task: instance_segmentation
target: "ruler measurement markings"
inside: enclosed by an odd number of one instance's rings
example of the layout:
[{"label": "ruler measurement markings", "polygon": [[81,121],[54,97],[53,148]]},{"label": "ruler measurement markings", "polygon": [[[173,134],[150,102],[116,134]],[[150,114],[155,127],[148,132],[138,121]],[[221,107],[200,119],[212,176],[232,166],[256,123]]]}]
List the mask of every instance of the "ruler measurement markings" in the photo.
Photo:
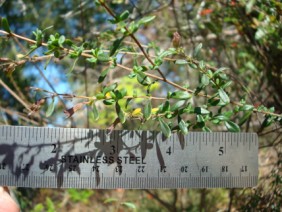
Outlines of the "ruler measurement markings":
[{"label": "ruler measurement markings", "polygon": [[11,132],[12,130],[13,141],[15,141],[16,133],[16,129],[18,128],[12,128]]},{"label": "ruler measurement markings", "polygon": [[6,126],[4,125],[2,125],[1,128],[2,128],[1,133],[1,137],[3,137],[4,139],[5,135],[5,130]]},{"label": "ruler measurement markings", "polygon": [[[227,150],[226,146],[227,144],[225,143],[229,142],[227,138],[227,134],[225,134],[224,146],[225,156],[227,154]],[[231,136],[230,140],[232,140],[233,136],[232,138],[232,133]]]},{"label": "ruler measurement markings", "polygon": [[201,135],[197,134],[196,139],[196,143],[199,143],[199,151],[201,151],[201,141],[200,136]]},{"label": "ruler measurement markings", "polygon": [[[174,139],[176,135],[177,134],[173,135],[172,136],[172,141],[173,148],[172,153],[176,152],[175,151],[175,139]],[[171,142],[170,143],[168,138],[167,140],[166,138],[166,144],[168,144],[168,141],[170,144]]]},{"label": "ruler measurement markings", "polygon": [[10,138],[11,136],[11,134],[12,128],[9,128],[8,133],[9,131],[8,135],[7,140],[9,136]]},{"label": "ruler measurement markings", "polygon": [[[173,171],[168,174],[163,173],[161,178],[160,174],[160,169],[157,170],[158,176],[158,180],[160,177],[162,180],[161,185],[163,186],[167,186],[168,179],[170,179],[172,180],[172,184],[174,187],[179,183],[177,183],[181,176],[181,174],[179,170],[180,167],[177,168],[174,164],[175,163],[169,163],[165,165],[171,166],[172,164],[172,168],[176,168],[176,169],[178,172],[177,176],[178,176],[177,180],[175,174],[174,176],[174,171]],[[206,143],[209,137],[213,142],[215,140],[213,134],[211,134],[210,138],[208,134],[197,134],[192,133],[192,135],[188,135],[193,137],[194,144],[196,142],[205,142],[204,139],[206,139]],[[200,172],[200,177],[201,177],[207,181],[202,181],[202,185],[200,186],[204,186],[208,184],[212,184],[208,181],[213,179],[209,178],[206,178],[208,177],[202,174],[205,174]],[[234,134],[230,134],[230,136],[226,135],[223,136],[224,138],[222,142],[224,142],[225,146],[227,141],[228,143],[228,138],[231,139],[231,142],[234,140]],[[21,132],[16,130],[19,130],[23,129],[21,136],[24,133],[26,133],[26,130],[23,128],[16,128],[18,129],[14,129],[14,135],[16,135]],[[119,179],[121,184],[126,184],[125,181],[121,180],[125,177],[127,177],[126,174],[126,173],[119,176],[118,177]],[[215,173],[214,167],[209,165],[209,176],[211,176],[211,172],[214,173]],[[35,131],[29,131],[29,138],[32,133],[33,135],[32,137],[34,137],[34,133],[36,130],[36,132],[42,132],[37,130],[39,129],[34,129]],[[201,151],[196,153],[197,154],[201,153],[203,150],[203,155],[205,151],[205,148],[200,148]],[[119,137],[116,135],[113,136],[113,141],[117,140]],[[59,132],[58,131],[52,132],[52,129],[51,131],[51,138],[53,137],[52,134],[55,133],[55,134]],[[44,129],[42,133],[45,138],[45,136],[46,128]],[[185,136],[185,142],[188,143],[188,136]],[[176,142],[176,138],[173,137],[172,140],[173,143]],[[247,138],[246,134],[244,134],[244,140],[248,139]],[[125,164],[129,167],[133,167],[133,166],[129,164]],[[250,139],[254,139],[254,137],[255,136],[251,135]],[[142,179],[142,176],[138,176],[137,175],[138,179]],[[190,167],[189,169],[189,174],[191,178],[191,176]],[[82,187],[81,183],[78,183],[78,186]],[[250,146],[251,147],[255,146],[257,144],[254,142],[255,144]],[[70,131],[67,133],[74,133],[74,131]],[[36,173],[32,173],[33,178],[34,177]],[[240,146],[238,147],[242,149],[242,145],[238,145]],[[126,172],[130,169],[126,168],[125,170]],[[220,140],[217,140],[217,143],[220,143]],[[226,175],[224,179],[228,179]],[[249,181],[251,182],[247,184],[253,183],[253,181]],[[200,167],[198,168],[200,168],[204,165],[200,165]],[[238,139],[237,137],[237,140],[240,139],[240,135]],[[148,177],[148,173],[147,171],[147,176],[145,177]],[[248,172],[248,173],[250,177],[250,172]],[[183,173],[183,176],[185,176],[185,173]],[[241,173],[240,171],[240,176],[242,176]],[[164,157],[166,158],[167,156],[165,155]],[[155,174],[151,172],[151,174],[153,174],[154,175]],[[32,179],[31,177],[29,180]],[[158,142],[158,140],[155,141]],[[163,149],[163,148],[164,147],[160,148]],[[153,166],[155,165],[153,164],[152,164]],[[182,183],[178,184],[181,185],[181,184]],[[252,142],[251,140],[250,143]],[[166,176],[168,175],[169,177]]]}]

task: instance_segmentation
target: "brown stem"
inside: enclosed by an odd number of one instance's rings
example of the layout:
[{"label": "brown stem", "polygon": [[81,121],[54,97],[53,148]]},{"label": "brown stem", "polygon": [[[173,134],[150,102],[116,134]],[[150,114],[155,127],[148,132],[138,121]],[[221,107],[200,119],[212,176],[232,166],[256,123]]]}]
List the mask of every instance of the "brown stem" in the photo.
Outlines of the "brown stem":
[{"label": "brown stem", "polygon": [[199,211],[205,211],[206,209],[206,193],[207,195],[206,189],[202,189],[201,192],[200,202]]},{"label": "brown stem", "polygon": [[31,111],[31,110],[26,102],[21,99],[15,92],[11,90],[7,84],[5,84],[0,78],[0,83],[13,97],[18,101],[29,111]]},{"label": "brown stem", "polygon": [[233,198],[235,193],[235,189],[233,187],[231,190],[230,188],[229,195],[229,199],[228,210],[226,211],[230,212],[232,208]]},{"label": "brown stem", "polygon": [[173,207],[168,203],[161,199],[160,198],[157,194],[155,194],[149,190],[147,189],[143,190],[150,195],[158,202],[170,211],[173,211]]}]

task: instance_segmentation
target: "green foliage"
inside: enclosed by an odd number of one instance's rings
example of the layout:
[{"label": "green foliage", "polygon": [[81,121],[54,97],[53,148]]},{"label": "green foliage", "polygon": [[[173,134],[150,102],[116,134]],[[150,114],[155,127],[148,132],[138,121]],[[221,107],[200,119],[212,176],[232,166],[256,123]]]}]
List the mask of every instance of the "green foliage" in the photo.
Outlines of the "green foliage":
[{"label": "green foliage", "polygon": [[201,43],[197,45],[193,53],[193,56],[196,57],[197,57],[202,47],[202,43]]},{"label": "green foliage", "polygon": [[46,112],[46,117],[50,117],[53,113],[54,112],[55,106],[54,98],[52,98],[52,100],[48,107],[47,111]]},{"label": "green foliage", "polygon": [[158,118],[158,119],[162,133],[167,137],[170,137],[171,134],[171,130],[169,126],[162,118]]},{"label": "green foliage", "polygon": [[36,204],[32,210],[30,211],[33,212],[40,212],[44,211],[49,212],[53,212],[57,211],[56,208],[56,207],[53,201],[48,197],[47,197],[44,204],[42,203]]},{"label": "green foliage", "polygon": [[6,32],[11,33],[10,27],[7,19],[6,18],[2,18],[1,23],[1,25]]},{"label": "green foliage", "polygon": [[152,108],[151,101],[147,101],[149,102],[144,106],[144,116],[145,120],[146,120],[150,119],[152,112]]},{"label": "green foliage", "polygon": [[70,199],[74,202],[82,202],[86,204],[89,204],[89,199],[95,192],[92,190],[84,190],[72,189],[68,189],[68,193],[70,197]]}]

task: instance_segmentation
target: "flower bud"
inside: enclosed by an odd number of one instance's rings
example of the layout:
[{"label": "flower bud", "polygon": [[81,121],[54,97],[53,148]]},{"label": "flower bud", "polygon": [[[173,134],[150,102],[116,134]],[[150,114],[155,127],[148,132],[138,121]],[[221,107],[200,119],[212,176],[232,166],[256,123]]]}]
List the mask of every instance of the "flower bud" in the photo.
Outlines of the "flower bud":
[{"label": "flower bud", "polygon": [[178,48],[180,45],[181,37],[178,32],[174,32],[173,35],[172,43],[174,48]]}]

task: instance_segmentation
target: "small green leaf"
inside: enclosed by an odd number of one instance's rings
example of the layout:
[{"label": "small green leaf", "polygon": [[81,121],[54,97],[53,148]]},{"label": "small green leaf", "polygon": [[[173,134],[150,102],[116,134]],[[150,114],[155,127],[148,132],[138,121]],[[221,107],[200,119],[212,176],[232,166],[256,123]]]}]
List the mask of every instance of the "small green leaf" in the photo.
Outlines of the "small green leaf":
[{"label": "small green leaf", "polygon": [[154,19],[155,19],[156,16],[148,16],[146,17],[145,17],[139,20],[138,22],[139,26],[141,24],[145,24],[152,21]]},{"label": "small green leaf", "polygon": [[97,63],[97,58],[93,57],[89,58],[86,59],[86,60],[91,63]]},{"label": "small green leaf", "polygon": [[9,33],[11,33],[10,27],[7,19],[6,18],[2,18],[2,26],[5,31]]},{"label": "small green leaf", "polygon": [[167,99],[167,101],[159,106],[159,111],[157,112],[161,113],[165,113],[169,111],[170,111],[170,103]]},{"label": "small green leaf", "polygon": [[[129,34],[133,34],[134,33],[138,30],[139,26],[138,24],[133,21],[132,21],[129,26],[128,28],[129,30]],[[127,35],[128,35],[128,33],[126,30],[124,34]]]},{"label": "small green leaf", "polygon": [[57,58],[61,57],[60,56],[60,51],[56,50],[54,52],[54,56]]},{"label": "small green leaf", "polygon": [[124,11],[119,17],[119,21],[123,21],[127,19],[128,18],[130,14],[128,10]]},{"label": "small green leaf", "polygon": [[213,73],[213,76],[216,76],[221,73],[225,70],[229,68],[223,67],[218,69]]},{"label": "small green leaf", "polygon": [[63,46],[62,45],[65,41],[65,36],[63,35],[61,35],[58,41],[59,44],[62,48]]},{"label": "small green leaf", "polygon": [[171,135],[171,130],[167,123],[161,118],[158,118],[158,119],[162,133],[167,137],[170,137]]},{"label": "small green leaf", "polygon": [[205,74],[203,74],[201,78],[201,83],[205,86],[207,86],[208,85],[210,81],[208,76]]},{"label": "small green leaf", "polygon": [[175,64],[181,65],[188,64],[188,61],[184,60],[179,59],[181,60],[177,60],[176,59]]},{"label": "small green leaf", "polygon": [[101,93],[99,93],[95,95],[98,101],[99,100],[106,98],[105,97],[105,95]]},{"label": "small green leaf", "polygon": [[262,128],[262,129],[267,127],[270,126],[273,121],[272,117],[269,115],[267,115],[264,120],[261,126]]},{"label": "small green leaf", "polygon": [[105,203],[109,203],[115,202],[119,201],[115,198],[108,198],[103,202]]},{"label": "small green leaf", "polygon": [[201,43],[197,45],[194,51],[193,56],[196,57],[197,57],[202,47],[202,43]]},{"label": "small green leaf", "polygon": [[126,99],[125,109],[126,108],[127,109],[130,102],[131,102],[132,98],[130,98]]},{"label": "small green leaf", "polygon": [[213,131],[209,128],[205,126],[201,129],[205,132],[211,132]]},{"label": "small green leaf", "polygon": [[229,120],[229,117],[226,116],[222,114],[219,114],[211,118],[214,120],[225,121]]},{"label": "small green leaf", "polygon": [[186,122],[182,119],[181,119],[178,124],[180,129],[182,133],[183,135],[184,133],[184,135],[188,133],[188,129],[187,126],[188,126]]},{"label": "small green leaf", "polygon": [[76,64],[79,58],[76,58],[73,63],[73,64],[70,69],[68,73],[66,74],[69,74],[73,71]]},{"label": "small green leaf", "polygon": [[51,103],[48,107],[47,111],[46,112],[46,117],[49,117],[53,114],[55,106],[54,99],[55,98],[52,98],[52,102]]},{"label": "small green leaf", "polygon": [[125,112],[124,112],[118,103],[117,101],[116,106],[116,112],[118,116],[118,118],[119,118],[121,123],[124,123],[126,120]]},{"label": "small green leaf", "polygon": [[122,205],[135,210],[137,209],[135,204],[133,203],[128,202],[124,202],[120,204]]},{"label": "small green leaf", "polygon": [[185,104],[185,100],[179,100],[181,101],[177,101],[173,106],[172,104],[171,110],[172,112],[178,110]]},{"label": "small green leaf", "polygon": [[213,97],[209,99],[208,100],[209,105],[213,106],[217,106],[220,102],[220,99],[218,99],[214,97]]},{"label": "small green leaf", "polygon": [[239,110],[240,111],[251,111],[255,108],[254,107],[253,105],[244,105],[240,107]]},{"label": "small green leaf", "polygon": [[252,114],[252,111],[248,111],[244,112],[244,115],[240,118],[239,123],[240,126],[242,126],[249,118]]},{"label": "small green leaf", "polygon": [[146,86],[151,84],[151,81],[149,77],[141,71],[139,71],[135,74],[137,75],[137,80],[141,85]]},{"label": "small green leaf", "polygon": [[110,56],[114,55],[116,51],[119,47],[125,37],[123,37],[114,41],[110,51]]},{"label": "small green leaf", "polygon": [[109,57],[110,56],[104,53],[100,53],[102,54],[99,54],[97,58],[99,60],[97,61],[104,62],[108,62],[112,59]]},{"label": "small green leaf", "polygon": [[52,58],[53,57],[49,57],[46,61],[44,67],[44,69],[45,71],[50,62]]},{"label": "small green leaf", "polygon": [[52,200],[52,198],[51,200],[48,196],[46,199],[46,207],[48,208],[48,212],[51,211],[56,211],[54,203]]},{"label": "small green leaf", "polygon": [[245,7],[246,14],[250,14],[254,5],[256,2],[256,0],[248,0],[250,1],[246,1],[248,2]]},{"label": "small green leaf", "polygon": [[116,84],[118,83],[114,83],[114,84],[109,85],[111,86],[104,87],[103,92],[104,95],[108,94],[107,93],[116,89],[118,85]]},{"label": "small green leaf", "polygon": [[202,123],[203,122],[204,124],[205,121],[203,116],[201,115],[197,115],[196,118],[197,122]]},{"label": "small green leaf", "polygon": [[94,102],[92,106],[93,108],[92,112],[93,111],[94,118],[93,116],[94,120],[95,121],[99,119],[99,113],[97,108]]},{"label": "small green leaf", "polygon": [[192,97],[191,94],[185,91],[175,91],[177,92],[173,92],[170,96],[170,98],[175,99],[183,99],[181,100],[190,99]]},{"label": "small green leaf", "polygon": [[33,212],[37,212],[44,211],[44,205],[41,203],[37,204],[36,205],[33,209]]},{"label": "small green leaf", "polygon": [[196,115],[196,119],[197,121],[196,126],[195,124],[193,128],[197,129],[198,128],[202,129],[205,125],[205,120],[203,116],[201,115]]},{"label": "small green leaf", "polygon": [[146,120],[150,119],[152,111],[152,107],[150,99],[146,105],[145,104],[144,111],[144,116],[145,120]]},{"label": "small green leaf", "polygon": [[220,86],[223,88],[221,89],[224,89],[230,86],[233,82],[231,81],[226,82],[224,85]]},{"label": "small green leaf", "polygon": [[113,99],[107,99],[103,100],[103,103],[106,105],[111,105],[115,103],[115,100]]},{"label": "small green leaf", "polygon": [[220,98],[223,103],[226,104],[230,103],[230,101],[229,97],[224,90],[220,88],[218,91],[219,95]]},{"label": "small green leaf", "polygon": [[121,88],[123,89],[117,90],[115,92],[116,97],[118,100],[123,98],[123,97],[127,95],[127,89],[125,88]]},{"label": "small green leaf", "polygon": [[197,69],[199,67],[197,65],[193,63],[189,63],[189,66],[194,69]]},{"label": "small green leaf", "polygon": [[199,68],[203,70],[205,69],[205,64],[203,60],[202,59],[199,63]]},{"label": "small green leaf", "polygon": [[199,107],[195,107],[194,112],[197,114],[205,115],[210,113],[211,112],[203,108]]},{"label": "small green leaf", "polygon": [[240,132],[240,127],[235,123],[231,121],[225,121],[225,125],[228,131],[233,132]]},{"label": "small green leaf", "polygon": [[103,82],[107,75],[110,70],[110,68],[106,68],[106,69],[102,71],[100,77],[99,75],[98,81],[99,83]]}]

